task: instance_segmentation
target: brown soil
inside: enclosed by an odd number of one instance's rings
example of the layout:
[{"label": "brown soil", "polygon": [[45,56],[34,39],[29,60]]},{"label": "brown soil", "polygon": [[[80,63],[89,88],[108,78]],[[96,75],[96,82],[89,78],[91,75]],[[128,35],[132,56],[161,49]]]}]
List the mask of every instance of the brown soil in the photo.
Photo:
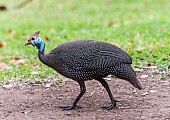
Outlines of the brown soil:
[{"label": "brown soil", "polygon": [[116,108],[109,111],[101,109],[102,106],[109,103],[110,101],[106,92],[104,88],[95,80],[86,82],[87,91],[78,104],[81,108],[73,109],[75,110],[64,111],[56,106],[67,104],[73,101],[79,92],[79,86],[75,81],[64,78],[64,82],[59,86],[48,86],[44,84],[39,85],[35,85],[21,84],[17,86],[7,89],[2,86],[0,88],[0,120],[170,120],[170,79],[162,79],[158,81],[154,81],[153,75],[148,72],[147,73],[150,77],[143,78],[139,77],[145,73],[138,74],[139,80],[143,86],[143,90],[138,90],[126,81],[114,78],[112,80],[108,80],[108,83],[115,99],[119,101]]}]

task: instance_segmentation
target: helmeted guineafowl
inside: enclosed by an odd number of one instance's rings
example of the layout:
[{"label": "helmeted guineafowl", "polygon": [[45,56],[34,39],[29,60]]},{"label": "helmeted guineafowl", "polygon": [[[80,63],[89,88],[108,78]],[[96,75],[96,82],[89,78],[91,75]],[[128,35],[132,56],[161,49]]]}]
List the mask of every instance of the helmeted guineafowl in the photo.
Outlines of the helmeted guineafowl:
[{"label": "helmeted guineafowl", "polygon": [[111,100],[111,104],[110,106],[102,107],[106,109],[111,109],[115,107],[116,106],[116,102],[113,97],[109,87],[107,83],[103,78],[107,76],[108,75],[113,75],[117,77],[128,81],[135,87],[139,89],[141,89],[142,88],[140,83],[136,77],[136,75],[134,71],[131,66],[132,62],[132,60],[130,56],[125,52],[119,48],[111,44],[103,42],[92,40],[78,40],[65,43],[57,47],[49,53],[47,54],[44,53],[45,45],[44,41],[42,39],[39,35],[40,31],[36,31],[31,38],[27,41],[26,45],[30,44],[34,46],[38,49],[38,56],[41,62],[57,71],[59,73],[66,77],[70,78],[78,82],[78,83],[80,87],[80,92],[79,94],[72,104],[65,106],[59,106],[59,107],[67,110],[69,109],[73,109],[78,106],[77,105],[77,104],[80,99],[84,94],[86,90],[85,83],[86,80],[90,80],[94,79],[98,81],[103,85],[107,92]]}]

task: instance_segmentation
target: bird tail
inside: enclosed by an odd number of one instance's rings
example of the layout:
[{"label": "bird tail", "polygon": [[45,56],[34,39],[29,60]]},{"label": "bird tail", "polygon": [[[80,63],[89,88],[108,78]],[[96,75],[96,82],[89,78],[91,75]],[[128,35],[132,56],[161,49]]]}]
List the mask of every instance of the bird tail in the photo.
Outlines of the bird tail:
[{"label": "bird tail", "polygon": [[135,87],[140,90],[142,89],[142,88],[141,84],[137,78],[135,73],[130,64],[122,64],[121,67],[117,67],[115,71],[117,71],[113,74],[117,77],[123,79],[129,82]]}]

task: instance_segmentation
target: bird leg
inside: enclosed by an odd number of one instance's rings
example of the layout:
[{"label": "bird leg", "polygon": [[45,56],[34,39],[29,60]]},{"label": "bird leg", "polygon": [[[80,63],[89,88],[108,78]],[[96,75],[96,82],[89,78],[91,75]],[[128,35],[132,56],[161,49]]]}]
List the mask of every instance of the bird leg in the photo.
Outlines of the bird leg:
[{"label": "bird leg", "polygon": [[75,109],[77,106],[78,108],[77,104],[80,99],[84,94],[86,91],[86,89],[84,81],[78,81],[80,88],[80,92],[76,99],[74,100],[72,104],[64,106],[59,106],[59,108],[62,108],[64,110],[68,110]]},{"label": "bird leg", "polygon": [[109,110],[115,107],[116,107],[116,102],[118,101],[114,100],[114,99],[110,89],[107,82],[102,78],[95,79],[98,81],[103,85],[107,92],[109,96],[111,101],[111,105],[107,106],[104,106],[101,108]]}]

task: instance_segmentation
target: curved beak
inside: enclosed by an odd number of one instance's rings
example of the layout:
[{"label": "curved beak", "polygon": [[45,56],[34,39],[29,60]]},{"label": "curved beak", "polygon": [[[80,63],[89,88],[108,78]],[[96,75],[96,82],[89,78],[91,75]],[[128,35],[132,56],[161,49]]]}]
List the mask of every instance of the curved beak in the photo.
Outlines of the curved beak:
[{"label": "curved beak", "polygon": [[25,46],[29,45],[33,45],[31,46],[35,47],[35,44],[32,43],[30,38],[29,41],[28,39],[25,45]]}]

